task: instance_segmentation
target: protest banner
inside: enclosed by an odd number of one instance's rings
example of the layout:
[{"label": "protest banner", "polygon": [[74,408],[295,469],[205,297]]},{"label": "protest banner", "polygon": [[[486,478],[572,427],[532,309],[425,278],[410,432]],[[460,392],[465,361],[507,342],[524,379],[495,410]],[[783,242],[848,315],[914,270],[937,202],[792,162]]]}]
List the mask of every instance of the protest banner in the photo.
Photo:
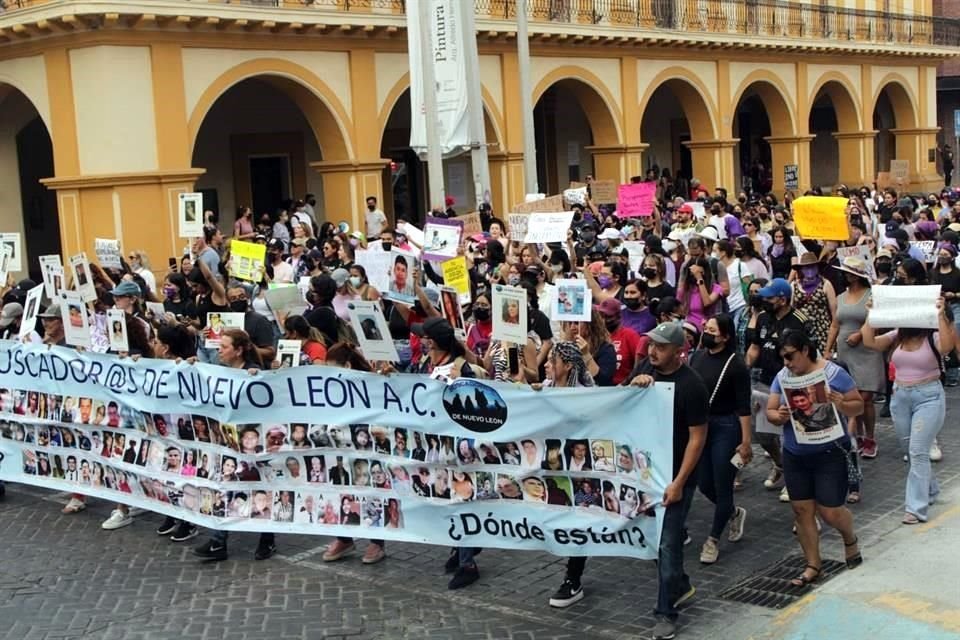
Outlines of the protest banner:
[{"label": "protest banner", "polygon": [[591,198],[594,203],[601,204],[617,204],[617,182],[614,180],[595,180],[590,184]]},{"label": "protest banner", "polygon": [[495,285],[492,289],[492,297],[491,301],[493,320],[492,335],[494,339],[515,344],[525,344],[528,330],[527,312],[528,308],[526,290],[520,287],[503,285]]},{"label": "protest banner", "polygon": [[829,400],[828,395],[830,391],[824,370],[820,370],[807,375],[795,377],[785,377],[781,379],[782,396],[790,410],[790,421],[797,443],[803,445],[819,445],[842,439],[845,434],[844,424],[835,407]]},{"label": "protest banner", "polygon": [[59,254],[46,255],[39,256],[39,262],[43,279],[45,292],[49,300],[54,300],[57,296],[59,291],[63,285],[64,270],[61,262],[61,258]]},{"label": "protest banner", "polygon": [[871,282],[875,281],[877,277],[874,266],[874,257],[872,252],[867,244],[863,244],[850,247],[842,246],[837,247],[837,255],[841,265],[845,257],[856,257],[863,260],[865,269]]},{"label": "protest banner", "polygon": [[876,285],[871,288],[872,304],[867,320],[870,326],[877,328],[912,328],[935,329],[939,327],[939,312],[935,306],[940,295],[941,285],[914,285],[910,286]]},{"label": "protest banner", "polygon": [[178,236],[182,238],[193,238],[198,237],[203,234],[203,194],[198,193],[180,193],[178,199]]},{"label": "protest banner", "polygon": [[[672,478],[672,430],[656,428],[672,422],[673,384],[659,383],[650,388],[533,389],[463,378],[448,385],[422,376],[402,374],[388,376],[320,366],[286,368],[249,375],[245,370],[144,358],[137,361],[58,347],[4,343],[0,347],[0,409],[0,479],[122,503],[218,530],[365,537],[432,544],[546,551],[558,555],[621,556],[650,560],[658,558],[662,495]],[[92,447],[107,431],[115,438],[113,448]],[[557,471],[541,468],[559,449],[561,466]],[[93,415],[106,405],[107,423],[94,425]]]},{"label": "protest banner", "polygon": [[[9,260],[7,264],[7,272],[13,272],[15,273],[23,271],[22,256],[22,239],[20,233],[12,232],[0,233],[0,244],[9,248]],[[3,284],[7,281],[4,277]]]},{"label": "protest banner", "polygon": [[120,244],[119,240],[113,239],[107,239],[95,238],[95,252],[98,262],[102,268],[122,269],[122,259],[120,253]]},{"label": "protest banner", "polygon": [[513,207],[513,213],[553,212],[565,210],[567,208],[564,203],[563,195],[555,195],[549,197],[518,204]]},{"label": "protest banner", "polygon": [[441,263],[442,276],[445,286],[455,289],[459,293],[459,298],[462,304],[467,304],[471,302],[470,293],[470,286],[469,275],[466,264],[466,260],[464,256],[459,256]]},{"label": "protest banner", "polygon": [[635,184],[625,184],[619,185],[617,203],[618,203],[617,214],[620,218],[627,217],[649,216],[653,214],[656,189],[656,182],[642,182]]},{"label": "protest banner", "polygon": [[348,311],[351,324],[364,357],[371,361],[392,362],[399,362],[399,357],[380,303],[376,301],[361,301],[357,300],[348,303]]},{"label": "protest banner", "polygon": [[84,251],[70,258],[70,262],[73,282],[73,289],[80,293],[81,298],[83,302],[94,302],[97,298],[96,291],[91,272],[89,262]]},{"label": "protest banner", "polygon": [[846,241],[849,237],[850,233],[846,211],[849,199],[841,197],[802,196],[793,202],[794,220],[799,234],[805,239],[829,240]]},{"label": "protest banner", "polygon": [[232,240],[230,246],[231,256],[230,263],[230,275],[238,279],[259,283],[262,279],[265,265],[266,244]]},{"label": "protest banner", "polygon": [[456,256],[460,243],[463,227],[463,222],[456,218],[439,218],[427,216],[423,234],[424,240],[422,250],[424,259],[438,261],[444,261]]},{"label": "protest banner", "polygon": [[356,263],[364,267],[369,281],[378,291],[383,292],[388,290],[390,280],[389,275],[391,264],[391,256],[390,252],[377,249],[362,250],[358,249],[355,253],[355,257]]},{"label": "protest banner", "polygon": [[526,232],[521,241],[530,244],[556,242],[565,242],[573,219],[573,211],[553,213],[530,213],[526,223]]},{"label": "protest banner", "polygon": [[474,211],[456,217],[457,220],[461,222],[463,227],[462,236],[468,238],[476,234],[479,234],[483,232],[481,219],[479,213]]}]

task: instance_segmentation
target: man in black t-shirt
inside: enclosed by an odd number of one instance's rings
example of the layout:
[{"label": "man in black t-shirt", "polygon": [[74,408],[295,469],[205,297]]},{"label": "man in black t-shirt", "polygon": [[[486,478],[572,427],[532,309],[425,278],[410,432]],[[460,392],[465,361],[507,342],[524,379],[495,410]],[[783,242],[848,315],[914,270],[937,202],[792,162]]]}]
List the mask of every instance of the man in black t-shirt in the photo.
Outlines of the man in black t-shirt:
[{"label": "man in black t-shirt", "polygon": [[276,355],[275,344],[275,338],[272,324],[268,319],[249,308],[249,297],[245,288],[241,286],[228,288],[227,295],[228,303],[232,312],[244,313],[244,330],[250,337],[255,346],[264,366],[268,367]]}]

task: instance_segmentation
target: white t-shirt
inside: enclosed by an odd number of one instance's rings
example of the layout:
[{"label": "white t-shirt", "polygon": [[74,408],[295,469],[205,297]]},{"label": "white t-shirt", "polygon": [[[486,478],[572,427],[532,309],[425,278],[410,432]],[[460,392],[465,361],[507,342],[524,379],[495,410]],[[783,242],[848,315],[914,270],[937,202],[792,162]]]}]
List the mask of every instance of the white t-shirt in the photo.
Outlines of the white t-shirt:
[{"label": "white t-shirt", "polygon": [[141,276],[144,280],[146,285],[150,292],[156,292],[156,279],[154,274],[150,271],[141,267],[135,270],[134,269],[134,273]]},{"label": "white t-shirt", "polygon": [[371,211],[368,210],[365,215],[366,227],[366,232],[367,238],[378,237],[383,230],[387,220],[385,213],[378,209]]},{"label": "white t-shirt", "polygon": [[273,281],[279,283],[292,283],[294,279],[294,271],[292,265],[282,261],[281,262],[273,265]]},{"label": "white t-shirt", "polygon": [[741,288],[741,278],[751,278],[752,272],[743,265],[739,259],[734,259],[726,269],[729,285],[729,292],[727,300],[730,311],[733,312],[745,306],[747,302],[743,296]]}]

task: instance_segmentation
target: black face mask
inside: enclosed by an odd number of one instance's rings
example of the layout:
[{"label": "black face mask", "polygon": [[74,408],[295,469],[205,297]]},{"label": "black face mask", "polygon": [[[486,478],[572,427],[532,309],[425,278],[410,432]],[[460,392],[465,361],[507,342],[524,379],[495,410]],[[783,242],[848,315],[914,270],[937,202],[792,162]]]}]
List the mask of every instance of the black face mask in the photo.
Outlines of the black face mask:
[{"label": "black face mask", "polygon": [[382,247],[385,252],[387,252],[391,251],[393,245],[389,242],[382,242]]},{"label": "black face mask", "polygon": [[761,305],[761,309],[766,312],[771,313],[776,313],[776,308],[773,302],[765,300],[762,300]]},{"label": "black face mask", "polygon": [[620,326],[620,320],[614,320],[606,319],[604,323],[608,331],[612,333]]},{"label": "black face mask", "polygon": [[875,261],[875,268],[878,274],[889,274],[892,270],[892,263],[889,261]]},{"label": "black face mask", "polygon": [[701,339],[702,346],[707,349],[711,349],[717,347],[718,345],[716,337],[712,334],[704,333]]},{"label": "black face mask", "polygon": [[642,270],[642,275],[649,280],[657,277],[658,273],[656,269],[650,268],[646,268]]},{"label": "black face mask", "polygon": [[248,307],[248,302],[245,298],[241,300],[237,300],[231,301],[229,305],[232,312],[245,313]]},{"label": "black face mask", "polygon": [[627,309],[636,311],[635,310],[639,309],[642,305],[642,300],[638,298],[624,298],[623,303]]},{"label": "black face mask", "polygon": [[486,308],[473,308],[473,314],[474,318],[478,321],[486,321],[490,319],[491,314],[490,309]]},{"label": "black face mask", "polygon": [[752,308],[759,310],[763,308],[763,300],[758,294],[754,294],[749,296],[749,303]]},{"label": "black face mask", "polygon": [[583,231],[580,235],[581,239],[585,242],[589,243],[595,240],[596,235],[594,231]]}]

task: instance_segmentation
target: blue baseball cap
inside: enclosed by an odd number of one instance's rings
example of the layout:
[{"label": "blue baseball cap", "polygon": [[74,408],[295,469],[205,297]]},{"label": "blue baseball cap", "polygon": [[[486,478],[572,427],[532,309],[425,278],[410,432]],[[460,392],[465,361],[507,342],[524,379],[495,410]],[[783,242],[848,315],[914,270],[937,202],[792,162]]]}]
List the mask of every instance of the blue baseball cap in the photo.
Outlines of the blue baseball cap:
[{"label": "blue baseball cap", "polygon": [[789,283],[784,278],[775,278],[769,282],[769,284],[758,291],[758,295],[763,298],[783,297],[789,299],[792,297],[792,289]]}]

